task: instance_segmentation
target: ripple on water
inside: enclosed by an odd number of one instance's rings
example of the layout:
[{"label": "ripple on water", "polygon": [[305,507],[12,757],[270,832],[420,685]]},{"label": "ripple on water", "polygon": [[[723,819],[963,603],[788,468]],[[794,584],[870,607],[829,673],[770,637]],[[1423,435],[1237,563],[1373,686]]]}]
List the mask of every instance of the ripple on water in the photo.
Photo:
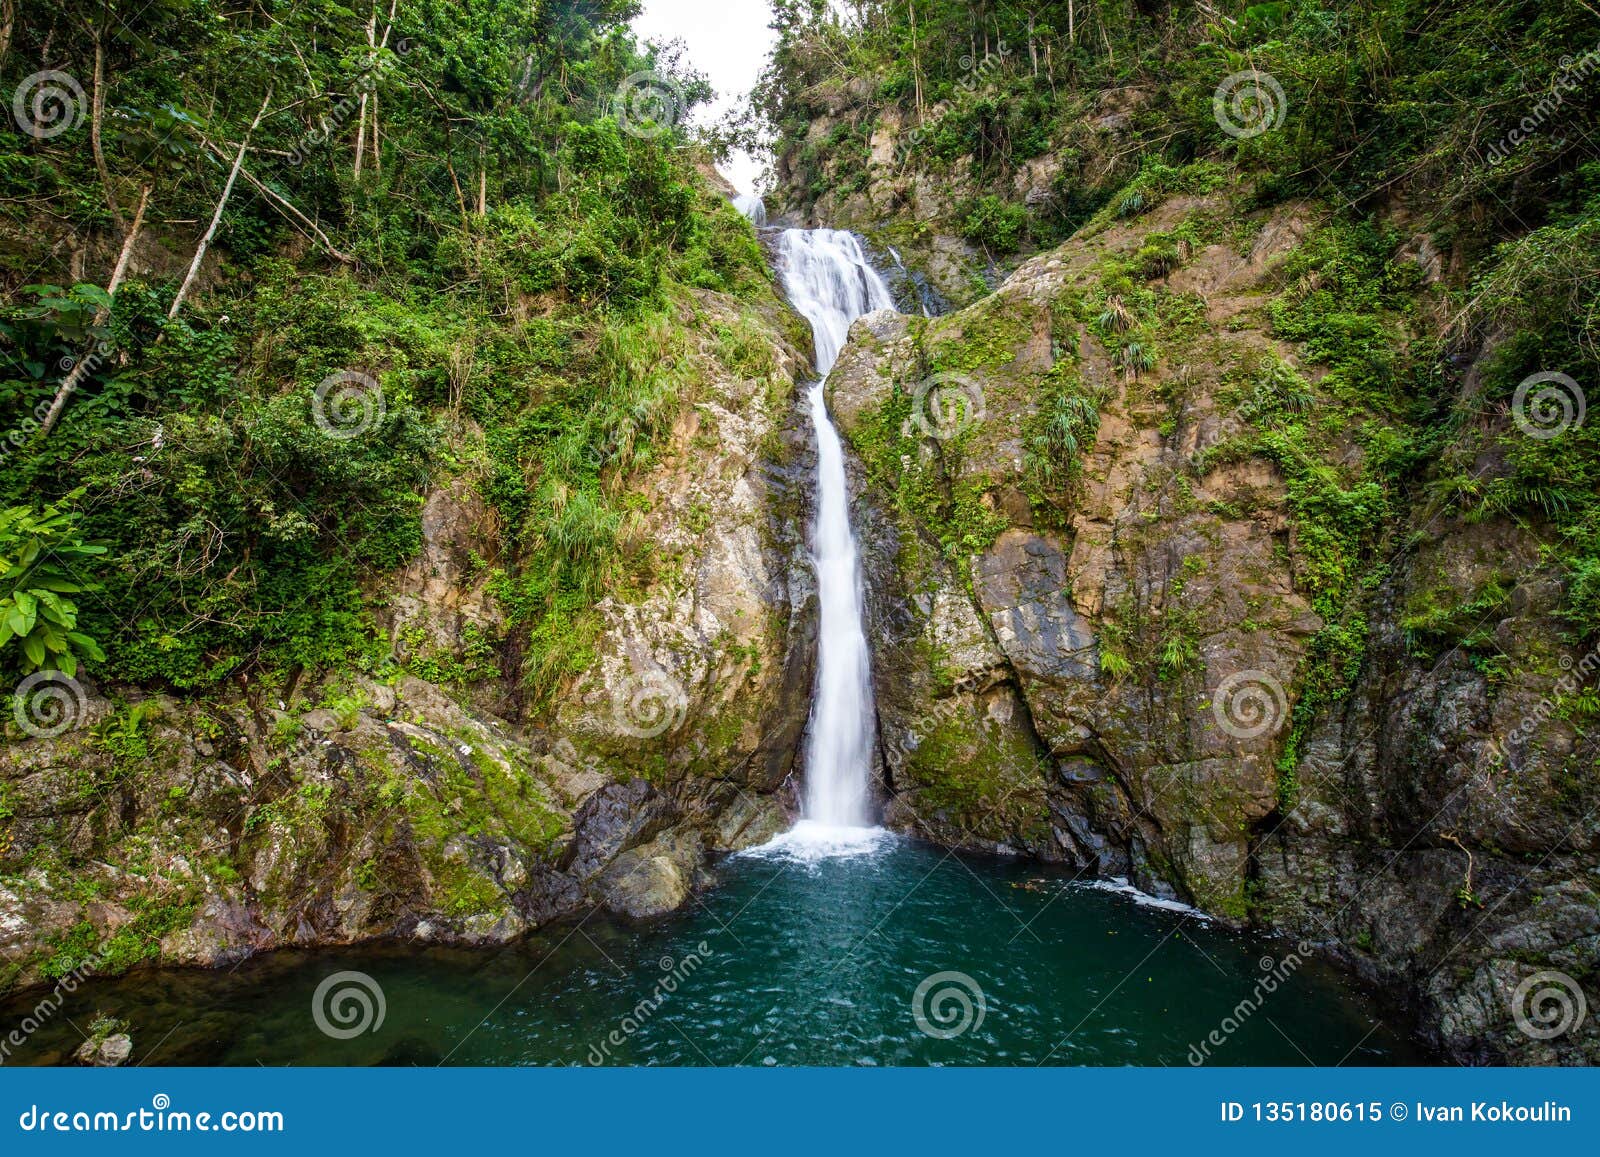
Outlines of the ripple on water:
[{"label": "ripple on water", "polygon": [[[500,950],[441,950],[408,945],[262,958],[230,972],[148,972],[82,986],[14,1059],[20,1063],[63,1063],[80,1039],[71,1026],[101,1011],[130,1021],[138,1060],[158,1064],[745,1064],[1106,1064],[1187,1065],[1190,1049],[1256,993],[1274,943],[1199,920],[1188,911],[1142,905],[1120,884],[1113,890],[1075,886],[1070,873],[1013,860],[962,857],[875,829],[804,830],[718,864],[719,884],[680,916],[636,925],[589,919],[548,929],[524,944]],[[1428,1057],[1407,1042],[1403,1022],[1320,961],[1308,960],[1231,1033],[1207,1064],[1414,1064]],[[341,969],[367,972],[387,995],[387,1015],[381,1031],[339,1041],[319,1033],[308,1010],[320,980]],[[947,1029],[961,1001],[935,995],[952,979],[972,1000],[968,1026],[952,1036],[928,1032],[928,1021]],[[17,1023],[38,1002],[36,993],[0,1005],[0,1032]]]}]

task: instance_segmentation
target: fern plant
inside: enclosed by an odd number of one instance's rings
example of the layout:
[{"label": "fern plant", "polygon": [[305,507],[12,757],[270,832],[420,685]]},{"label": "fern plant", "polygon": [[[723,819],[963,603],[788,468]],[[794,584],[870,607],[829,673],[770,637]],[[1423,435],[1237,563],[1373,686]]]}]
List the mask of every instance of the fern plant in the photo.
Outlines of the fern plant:
[{"label": "fern plant", "polygon": [[106,547],[85,543],[77,529],[77,514],[52,505],[39,510],[24,505],[0,509],[0,663],[19,666],[24,674],[49,666],[74,677],[81,658],[103,663],[105,655],[95,640],[77,630],[78,606],[68,596],[98,588],[96,584],[84,580],[80,573],[89,559],[105,553]]}]

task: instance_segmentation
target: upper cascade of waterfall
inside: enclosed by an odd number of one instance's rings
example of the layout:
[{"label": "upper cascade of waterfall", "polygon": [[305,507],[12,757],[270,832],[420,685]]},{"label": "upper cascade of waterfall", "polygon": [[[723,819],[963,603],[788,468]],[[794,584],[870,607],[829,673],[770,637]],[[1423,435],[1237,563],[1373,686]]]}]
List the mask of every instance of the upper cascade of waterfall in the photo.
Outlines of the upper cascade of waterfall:
[{"label": "upper cascade of waterfall", "polygon": [[887,283],[869,263],[857,235],[846,231],[826,229],[807,230],[785,229],[779,236],[777,246],[782,281],[791,303],[812,324],[818,371],[824,377],[832,368],[844,346],[852,321],[868,313],[896,307]]},{"label": "upper cascade of waterfall", "polygon": [[767,227],[768,220],[764,201],[759,195],[742,193],[735,195],[732,199],[732,205],[758,228]]}]

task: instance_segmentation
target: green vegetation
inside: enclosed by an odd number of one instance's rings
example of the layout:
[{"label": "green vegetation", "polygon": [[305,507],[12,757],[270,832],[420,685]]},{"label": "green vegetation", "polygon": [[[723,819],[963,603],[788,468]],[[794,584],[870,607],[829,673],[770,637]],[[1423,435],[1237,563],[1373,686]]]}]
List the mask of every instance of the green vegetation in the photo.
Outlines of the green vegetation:
[{"label": "green vegetation", "polygon": [[[1448,520],[1508,519],[1536,537],[1548,571],[1562,582],[1558,622],[1573,645],[1600,638],[1600,424],[1576,421],[1600,382],[1600,164],[1593,142],[1600,124],[1600,16],[1590,7],[1484,0],[1440,8],[1417,0],[1191,5],[967,4],[949,0],[855,0],[855,23],[829,20],[812,0],[778,4],[779,48],[757,102],[776,139],[781,194],[802,211],[824,191],[871,189],[880,214],[910,197],[919,209],[915,230],[891,221],[881,231],[926,254],[933,234],[964,238],[991,260],[1014,262],[1076,233],[1094,262],[1079,278],[1090,290],[1059,304],[1051,370],[1024,378],[1030,393],[998,408],[1024,414],[1025,486],[1038,525],[1061,526],[1107,399],[1084,387],[1078,334],[1098,342],[1127,386],[1130,408],[1165,402],[1164,440],[1180,432],[1188,367],[1215,364],[1223,377],[1216,401],[1244,422],[1199,450],[1162,499],[1181,513],[1211,470],[1251,458],[1270,459],[1285,482],[1292,532],[1279,548],[1322,623],[1291,690],[1295,708],[1279,762],[1280,803],[1293,807],[1302,748],[1315,720],[1350,692],[1366,658],[1373,596],[1414,543],[1404,536]],[[1398,621],[1415,656],[1434,659],[1455,648],[1496,678],[1507,662],[1494,637],[1525,574],[1508,567],[1464,590],[1414,577]],[[1296,230],[1260,304],[1224,324],[1276,340],[1217,364],[1204,302],[1165,283],[1206,245],[1225,244],[1248,261],[1267,212]],[[1108,680],[1180,678],[1198,653],[1177,577],[1160,616],[1108,615],[1098,624],[1101,671]],[[961,451],[960,443],[917,452],[896,442],[888,413],[865,442],[895,498],[957,555],[957,491],[929,487],[919,475]],[[1163,202],[1221,194],[1199,211],[1170,214],[1134,248],[1093,249],[1098,236],[1151,215]],[[818,120],[863,141],[893,126],[901,149],[887,165],[867,151],[814,148]],[[976,348],[960,368],[981,378],[1011,362],[1017,342]]]},{"label": "green vegetation", "polygon": [[106,657],[95,640],[76,630],[79,606],[68,596],[94,590],[91,583],[76,576],[107,548],[85,543],[76,530],[77,517],[52,505],[41,511],[21,506],[0,510],[0,666],[19,666],[25,673],[49,664],[72,677],[81,657],[103,662]]},{"label": "green vegetation", "polygon": [[1005,203],[993,194],[987,194],[971,202],[961,216],[961,232],[966,239],[997,254],[1009,254],[1015,252],[1022,243],[1028,222],[1027,212],[1023,206]]},{"label": "green vegetation", "polygon": [[[386,654],[371,617],[373,582],[418,551],[421,499],[435,479],[462,473],[483,491],[503,532],[500,552],[484,563],[512,617],[510,637],[491,641],[522,666],[537,699],[587,660],[588,613],[599,594],[645,579],[651,566],[625,480],[653,462],[662,435],[694,394],[692,357],[710,293],[724,314],[774,297],[752,230],[698,175],[699,152],[665,124],[634,134],[613,94],[627,75],[652,68],[690,105],[708,95],[704,82],[632,41],[627,0],[603,0],[571,10],[499,0],[469,8],[432,1],[368,10],[316,3],[270,13],[219,13],[197,0],[135,12],[78,2],[18,24],[2,77],[10,92],[44,55],[87,93],[66,131],[0,137],[0,276],[11,304],[0,311],[0,425],[5,431],[0,525],[0,663],[24,669],[92,663],[112,679],[202,693],[227,681],[273,682],[339,667],[376,669]],[[476,678],[500,665],[483,652],[421,659],[429,675]],[[220,205],[220,225],[191,288],[184,275],[200,234]],[[120,285],[109,274],[129,239],[136,255]],[[60,395],[66,403],[53,430],[44,414]],[[224,197],[242,141],[243,170]],[[38,283],[41,268],[69,288]]]},{"label": "green vegetation", "polygon": [[[1551,191],[1574,181],[1600,101],[1581,67],[1600,42],[1600,17],[1584,6],[1489,0],[1439,7],[1420,0],[1366,0],[1337,6],[1312,0],[1259,4],[1241,0],[1207,5],[1087,4],[1080,0],[1047,0],[1027,5],[970,4],[960,0],[853,0],[854,23],[832,20],[820,0],[783,0],[775,5],[781,44],[757,95],[758,113],[773,130],[786,184],[813,200],[822,190],[868,186],[868,150],[837,148],[836,137],[865,141],[891,117],[901,122],[909,159],[926,177],[968,190],[958,200],[960,221],[1007,222],[1006,233],[1047,248],[1102,212],[1127,218],[1181,188],[1165,177],[1192,161],[1233,161],[1256,179],[1263,204],[1302,196],[1368,211],[1396,190],[1424,192],[1426,217],[1445,248],[1458,243],[1470,249],[1548,219]],[[1545,258],[1559,250],[1590,271],[1595,263],[1591,222],[1540,238],[1517,279],[1557,268]],[[1047,161],[1048,194],[1019,203],[1013,180],[1024,164]],[[1254,71],[1272,78],[1221,92],[1225,78]],[[1542,127],[1514,144],[1508,134],[1535,112]],[[814,139],[810,127],[821,119],[834,126],[825,143]],[[1573,280],[1565,284],[1592,303],[1593,291]]]}]

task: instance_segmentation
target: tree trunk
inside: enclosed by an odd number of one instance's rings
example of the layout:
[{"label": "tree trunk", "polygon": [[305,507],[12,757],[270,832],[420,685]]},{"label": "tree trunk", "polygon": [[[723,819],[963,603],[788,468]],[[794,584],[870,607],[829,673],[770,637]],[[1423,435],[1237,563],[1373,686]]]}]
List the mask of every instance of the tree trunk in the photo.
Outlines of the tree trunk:
[{"label": "tree trunk", "polygon": [[[246,169],[241,168],[239,175],[267,200],[274,207],[309,232],[313,239],[331,256],[344,263],[355,263],[355,258],[337,249],[322,230],[291,202],[262,182]],[[208,149],[220,157],[227,155],[221,148],[202,135],[200,139]]]},{"label": "tree trunk", "polygon": [[105,198],[114,220],[119,230],[125,230],[126,224],[115,195],[102,147],[102,129],[104,114],[104,77],[103,73],[104,51],[100,34],[97,28],[95,36],[95,48],[92,85],[90,136],[93,158],[100,177]]},{"label": "tree trunk", "polygon": [[366,149],[365,135],[366,131],[367,109],[369,101],[369,94],[362,93],[358,110],[358,128],[354,152],[353,177],[359,180]]},{"label": "tree trunk", "polygon": [[15,15],[15,9],[14,0],[0,0],[0,66],[2,66],[8,53],[14,29]]},{"label": "tree trunk", "polygon": [[[379,95],[375,84],[370,88],[371,124],[371,143],[373,168],[374,174],[381,173],[381,157],[379,143]],[[380,50],[386,48],[393,29],[393,22],[398,0],[392,0],[386,20],[386,26],[382,37],[377,46]],[[368,98],[364,94],[363,101]]]},{"label": "tree trunk", "polygon": [[481,142],[478,147],[478,182],[476,206],[476,215],[481,218],[486,215],[487,203],[487,173],[485,151],[485,146]]},{"label": "tree trunk", "polygon": [[[98,363],[92,348],[79,358],[61,384],[41,425],[40,438],[47,437],[57,422],[71,396],[88,373],[92,364]],[[143,219],[151,193],[151,185],[144,185],[132,223],[127,232],[117,261],[106,288],[107,295],[114,296],[122,283],[134,247],[142,226]],[[95,325],[103,325],[109,315],[109,310],[102,308],[96,312]]]},{"label": "tree trunk", "polygon": [[915,104],[919,125],[923,116],[923,91],[921,75],[920,53],[917,38],[915,7],[915,0],[907,0],[912,46],[912,63]]},{"label": "tree trunk", "polygon": [[199,273],[206,251],[217,230],[243,163],[250,137],[263,119],[271,97],[270,89],[259,110],[242,140],[227,181],[208,228],[198,244],[189,269],[172,303],[167,316],[169,321],[176,316],[188,292]]},{"label": "tree trunk", "polygon": [[[359,179],[365,152],[365,140],[367,113],[370,91],[362,91],[358,111],[358,128],[355,146],[353,177]],[[369,20],[365,30],[369,51],[369,63],[376,60],[376,4],[374,3]]]}]

